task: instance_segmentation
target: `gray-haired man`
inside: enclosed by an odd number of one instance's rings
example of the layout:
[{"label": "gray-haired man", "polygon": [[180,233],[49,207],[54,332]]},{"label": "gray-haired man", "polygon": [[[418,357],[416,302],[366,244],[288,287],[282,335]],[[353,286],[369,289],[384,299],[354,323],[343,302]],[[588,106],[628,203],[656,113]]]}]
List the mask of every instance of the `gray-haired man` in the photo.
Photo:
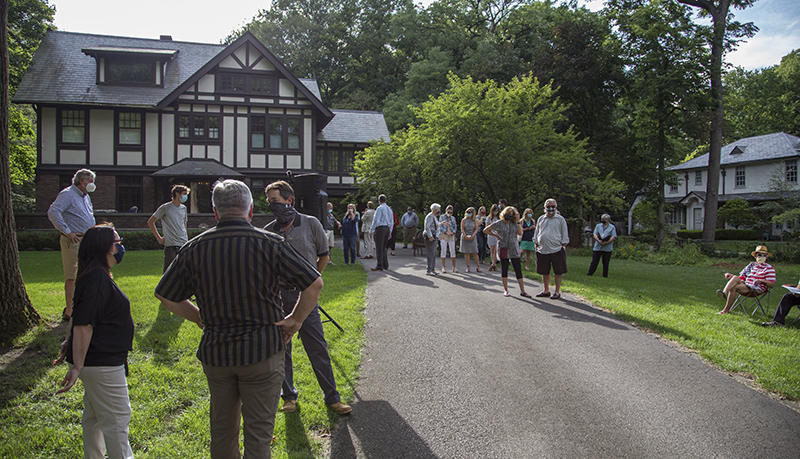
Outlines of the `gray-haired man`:
[{"label": "gray-haired man", "polygon": [[47,211],[48,217],[56,229],[61,233],[60,242],[63,270],[65,277],[65,296],[66,306],[62,314],[62,320],[68,321],[72,313],[73,299],[77,270],[78,250],[81,239],[84,233],[95,224],[92,201],[88,195],[96,190],[95,180],[96,176],[94,172],[88,169],[80,169],[74,174],[71,185],[61,190],[56,198]]},{"label": "gray-haired man", "polygon": [[[284,345],[299,328],[318,300],[324,282],[318,272],[282,237],[253,227],[250,223],[253,214],[252,195],[246,184],[235,180],[226,180],[215,185],[212,197],[217,226],[196,237],[183,246],[155,289],[156,296],[171,312],[198,324],[203,330],[197,354],[207,378],[211,400],[210,417],[212,459],[239,457],[239,425],[244,418],[244,458],[269,458],[275,416],[284,374]],[[279,291],[280,284],[301,291],[293,311],[284,318]],[[188,299],[196,296],[197,307]]]}]

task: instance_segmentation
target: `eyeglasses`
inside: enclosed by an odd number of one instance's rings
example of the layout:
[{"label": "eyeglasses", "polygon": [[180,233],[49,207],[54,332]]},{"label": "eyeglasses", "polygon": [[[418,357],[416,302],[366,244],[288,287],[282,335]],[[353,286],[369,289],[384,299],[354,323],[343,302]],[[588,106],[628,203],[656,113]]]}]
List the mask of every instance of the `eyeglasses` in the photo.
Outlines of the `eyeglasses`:
[{"label": "eyeglasses", "polygon": [[116,239],[112,242],[117,243],[122,242],[123,240],[123,238],[118,238],[120,239]]}]

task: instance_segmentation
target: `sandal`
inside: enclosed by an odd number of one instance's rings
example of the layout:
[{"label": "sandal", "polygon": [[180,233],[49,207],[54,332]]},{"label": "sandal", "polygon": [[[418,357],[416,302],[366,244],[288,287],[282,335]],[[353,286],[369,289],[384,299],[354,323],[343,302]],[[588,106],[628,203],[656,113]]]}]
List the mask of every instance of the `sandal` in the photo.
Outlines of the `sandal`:
[{"label": "sandal", "polygon": [[506,290],[503,294],[504,297],[509,297],[510,295],[511,294],[507,291]]},{"label": "sandal", "polygon": [[551,297],[549,298],[554,299],[559,299],[561,298],[561,294],[559,293],[553,293]]},{"label": "sandal", "polygon": [[482,271],[479,267],[477,269],[476,267],[476,271],[479,273],[482,273]]},{"label": "sandal", "polygon": [[465,272],[468,273],[470,273],[470,269],[471,268],[467,267]]},{"label": "sandal", "polygon": [[550,292],[548,291],[543,291],[535,295],[537,297],[548,297],[550,296]]},{"label": "sandal", "polygon": [[532,298],[532,297],[529,293],[525,292],[521,292],[520,295],[523,297],[528,298]]}]

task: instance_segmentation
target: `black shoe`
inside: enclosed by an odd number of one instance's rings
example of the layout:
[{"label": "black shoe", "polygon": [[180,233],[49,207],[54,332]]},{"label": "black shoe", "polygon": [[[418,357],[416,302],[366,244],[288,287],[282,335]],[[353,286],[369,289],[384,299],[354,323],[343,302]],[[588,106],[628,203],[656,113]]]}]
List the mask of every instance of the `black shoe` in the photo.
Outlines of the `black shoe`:
[{"label": "black shoe", "polygon": [[727,295],[723,290],[719,289],[716,291],[717,296],[721,298],[723,301],[727,301]]}]

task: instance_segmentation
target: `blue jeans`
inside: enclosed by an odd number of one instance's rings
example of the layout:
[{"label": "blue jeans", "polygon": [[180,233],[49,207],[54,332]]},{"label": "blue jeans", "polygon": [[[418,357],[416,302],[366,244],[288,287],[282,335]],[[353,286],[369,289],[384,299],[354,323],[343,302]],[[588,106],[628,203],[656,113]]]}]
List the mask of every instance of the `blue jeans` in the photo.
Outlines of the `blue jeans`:
[{"label": "blue jeans", "polygon": [[348,264],[348,260],[353,263],[355,263],[356,257],[356,252],[357,234],[352,236],[343,236],[343,242],[344,258],[345,264]]}]

